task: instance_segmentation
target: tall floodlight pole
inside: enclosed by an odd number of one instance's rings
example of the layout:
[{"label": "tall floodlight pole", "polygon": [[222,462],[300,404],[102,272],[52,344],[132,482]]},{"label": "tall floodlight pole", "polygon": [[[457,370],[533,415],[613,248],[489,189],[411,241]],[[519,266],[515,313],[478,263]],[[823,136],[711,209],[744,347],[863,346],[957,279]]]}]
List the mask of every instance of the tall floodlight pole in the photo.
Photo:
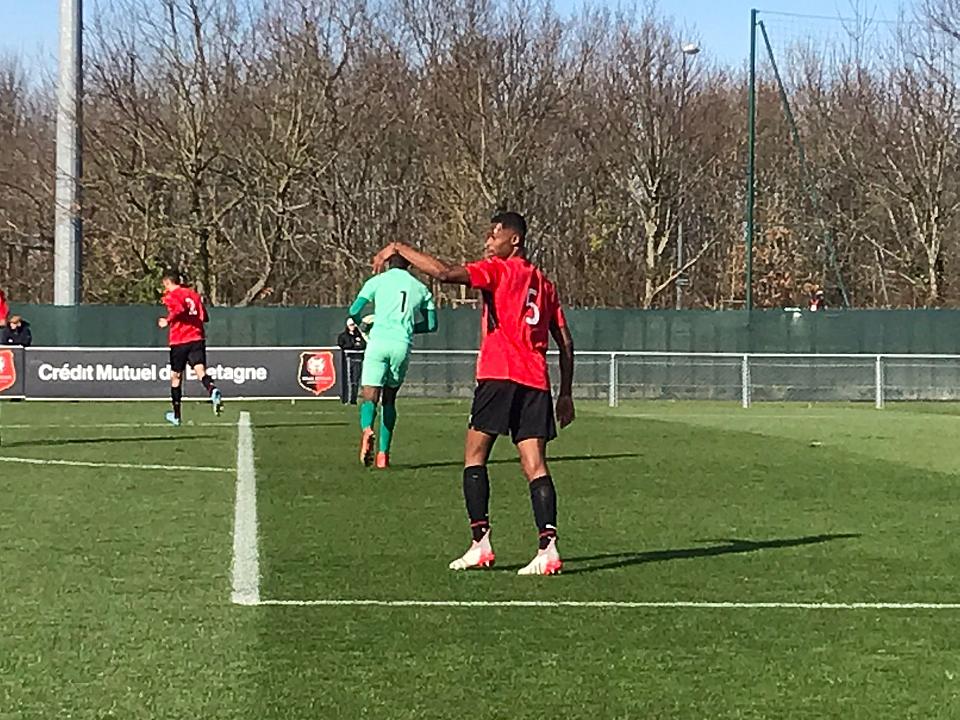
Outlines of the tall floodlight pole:
[{"label": "tall floodlight pole", "polygon": [[748,160],[746,198],[745,239],[745,309],[750,312],[753,308],[753,253],[756,180],[756,104],[757,24],[758,10],[752,8],[750,22],[751,26],[748,101]]},{"label": "tall floodlight pole", "polygon": [[82,226],[81,205],[82,152],[81,141],[82,99],[82,0],[60,0],[59,82],[57,116],[54,263],[54,301],[56,305],[77,305],[81,299],[81,277]]},{"label": "tall floodlight pole", "polygon": [[[678,184],[681,195],[678,210],[677,243],[676,268],[677,276],[675,282],[676,299],[675,306],[678,311],[682,308],[683,287],[689,282],[683,273],[684,255],[684,220],[683,209],[685,193],[684,182],[684,169],[685,157],[681,156],[678,177]],[[688,74],[688,60],[700,52],[699,46],[693,43],[686,43],[681,48],[682,56],[681,95],[679,109],[679,132],[682,143],[684,135],[684,113],[686,102]]]}]

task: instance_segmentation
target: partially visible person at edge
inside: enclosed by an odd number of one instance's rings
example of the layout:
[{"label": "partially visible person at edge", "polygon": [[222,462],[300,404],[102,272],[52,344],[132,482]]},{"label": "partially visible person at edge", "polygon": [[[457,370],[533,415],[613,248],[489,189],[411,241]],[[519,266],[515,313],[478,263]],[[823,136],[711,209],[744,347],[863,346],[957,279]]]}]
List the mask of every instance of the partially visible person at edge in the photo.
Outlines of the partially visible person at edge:
[{"label": "partially visible person at edge", "polygon": [[496,560],[490,540],[488,459],[497,436],[509,434],[517,449],[520,463],[528,484],[538,535],[538,554],[518,573],[522,575],[551,575],[561,571],[562,563],[557,546],[557,494],[547,462],[547,443],[557,436],[550,381],[545,357],[551,334],[560,350],[560,385],[555,414],[562,429],[575,419],[572,391],[574,364],[574,346],[555,287],[525,255],[527,224],[522,215],[509,211],[492,217],[485,241],[485,259],[464,265],[452,265],[398,242],[385,247],[374,260],[375,271],[397,253],[422,272],[442,282],[466,285],[481,291],[483,299],[482,338],[476,373],[477,383],[465,443],[463,490],[473,541],[466,553],[449,564],[451,570],[488,567]]},{"label": "partially visible person at edge", "polygon": [[1,288],[0,291],[0,327],[4,327],[6,325],[9,314],[9,306],[8,306],[5,294]]},{"label": "partially visible person at edge", "polygon": [[28,347],[32,344],[32,336],[29,323],[25,321],[18,315],[14,315],[9,317],[7,324],[0,333],[0,344],[5,345]]}]

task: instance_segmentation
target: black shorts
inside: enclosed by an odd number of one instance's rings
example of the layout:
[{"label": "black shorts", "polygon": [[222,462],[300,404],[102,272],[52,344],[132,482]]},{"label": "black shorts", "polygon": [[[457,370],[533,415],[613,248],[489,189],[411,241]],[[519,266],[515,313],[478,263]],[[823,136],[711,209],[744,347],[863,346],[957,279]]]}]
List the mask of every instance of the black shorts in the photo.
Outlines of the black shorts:
[{"label": "black shorts", "polygon": [[474,396],[469,424],[469,428],[493,435],[510,435],[514,444],[527,439],[540,438],[549,442],[557,436],[552,397],[550,392],[529,387],[508,380],[483,380],[478,382]]},{"label": "black shorts", "polygon": [[172,372],[183,373],[188,366],[192,368],[198,365],[206,365],[206,349],[204,340],[200,340],[192,342],[170,346],[170,364]]}]

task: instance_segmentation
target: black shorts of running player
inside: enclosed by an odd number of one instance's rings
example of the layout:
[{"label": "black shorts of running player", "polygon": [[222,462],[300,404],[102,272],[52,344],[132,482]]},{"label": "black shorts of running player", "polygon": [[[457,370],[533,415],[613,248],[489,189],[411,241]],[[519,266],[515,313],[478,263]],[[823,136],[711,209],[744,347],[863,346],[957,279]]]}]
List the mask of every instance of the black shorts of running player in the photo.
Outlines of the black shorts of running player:
[{"label": "black shorts of running player", "polygon": [[543,439],[549,442],[557,436],[551,392],[525,386],[509,380],[481,380],[476,387],[471,412],[469,428],[492,435],[510,435],[514,444],[530,439]]},{"label": "black shorts of running player", "polygon": [[202,365],[206,366],[206,352],[205,341],[201,340],[170,346],[170,364],[172,372],[183,373],[187,366],[194,367],[198,365]]}]

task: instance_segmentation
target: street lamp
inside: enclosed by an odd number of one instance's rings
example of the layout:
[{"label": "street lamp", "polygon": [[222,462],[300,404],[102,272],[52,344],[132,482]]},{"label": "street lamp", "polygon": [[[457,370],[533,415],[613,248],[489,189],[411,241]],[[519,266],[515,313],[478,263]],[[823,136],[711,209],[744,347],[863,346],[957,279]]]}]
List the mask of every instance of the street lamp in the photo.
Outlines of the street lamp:
[{"label": "street lamp", "polygon": [[[680,195],[678,210],[676,278],[675,282],[676,302],[676,310],[682,309],[682,299],[683,287],[690,281],[681,274],[684,262],[683,249],[683,176],[684,160],[681,156],[678,177],[678,184]],[[682,60],[681,93],[679,109],[679,131],[682,142],[684,131],[684,113],[687,89],[688,60],[700,52],[699,46],[694,43],[686,43],[681,46]]]}]

